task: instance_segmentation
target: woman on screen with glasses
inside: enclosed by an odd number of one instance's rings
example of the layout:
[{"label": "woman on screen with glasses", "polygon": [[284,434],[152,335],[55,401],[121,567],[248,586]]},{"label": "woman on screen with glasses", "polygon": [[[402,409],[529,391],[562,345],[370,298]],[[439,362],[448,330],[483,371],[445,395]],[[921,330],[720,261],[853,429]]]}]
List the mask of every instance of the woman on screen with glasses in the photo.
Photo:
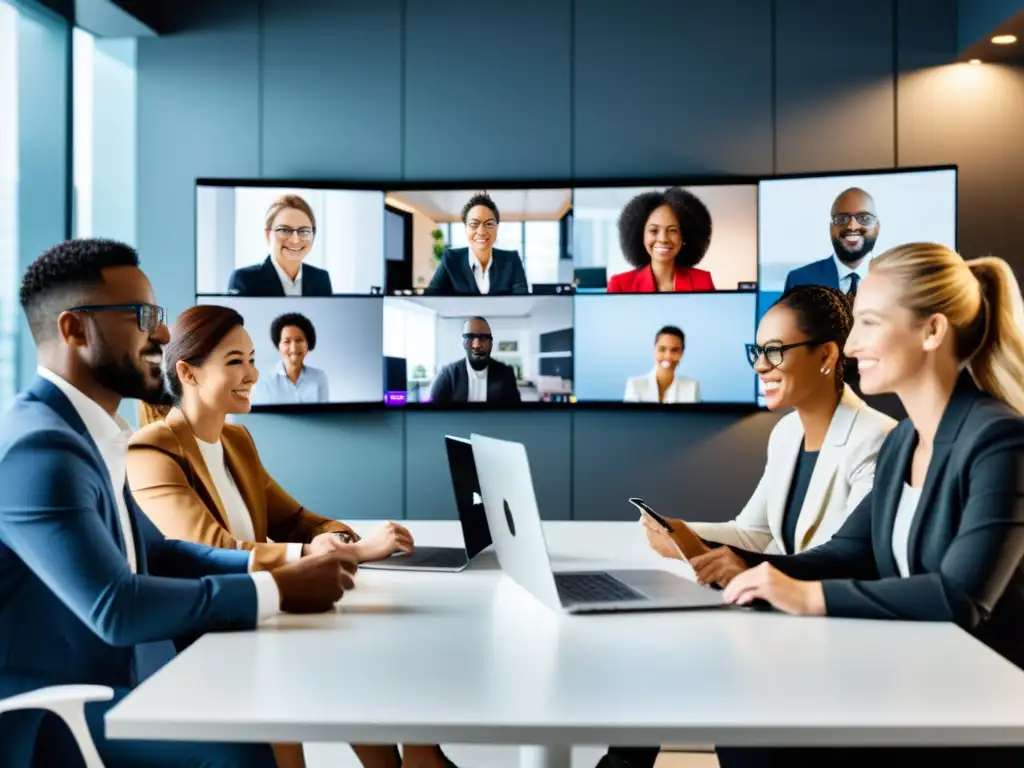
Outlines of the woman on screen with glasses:
[{"label": "woman on screen with glasses", "polygon": [[465,248],[449,248],[443,253],[441,261],[424,293],[430,295],[505,295],[530,293],[521,255],[516,251],[495,248],[500,222],[500,213],[493,199],[488,194],[478,194],[471,197],[462,209],[461,218],[469,246]]},{"label": "woman on screen with glasses", "polygon": [[316,220],[311,206],[299,195],[284,195],[272,203],[265,216],[265,234],[270,253],[262,264],[241,268],[233,271],[229,280],[228,293],[250,297],[329,296],[333,293],[329,274],[326,270],[302,263],[312,248],[316,231]]},{"label": "woman on screen with glasses", "polygon": [[607,293],[636,293],[714,291],[715,287],[710,272],[696,268],[709,248],[712,232],[712,221],[708,209],[698,197],[678,186],[662,192],[645,192],[634,197],[622,210],[618,223],[620,246],[624,258],[635,269],[614,275],[608,280]]},{"label": "woman on screen with glasses", "polygon": [[[203,304],[185,311],[176,321],[164,352],[165,379],[176,407],[143,406],[139,429],[130,440],[126,475],[135,501],[166,537],[229,549],[252,551],[251,570],[268,570],[305,556],[349,548],[360,562],[383,559],[397,552],[412,552],[415,546],[408,530],[390,522],[362,539],[348,525],[305,509],[273,480],[262,464],[251,435],[244,427],[226,423],[227,415],[249,413],[251,391],[258,378],[252,340],[244,328],[241,315],[229,308]],[[452,768],[438,746],[406,746],[401,762],[396,746],[353,746],[365,768]],[[280,768],[304,766],[302,750],[298,745],[275,746]]]}]

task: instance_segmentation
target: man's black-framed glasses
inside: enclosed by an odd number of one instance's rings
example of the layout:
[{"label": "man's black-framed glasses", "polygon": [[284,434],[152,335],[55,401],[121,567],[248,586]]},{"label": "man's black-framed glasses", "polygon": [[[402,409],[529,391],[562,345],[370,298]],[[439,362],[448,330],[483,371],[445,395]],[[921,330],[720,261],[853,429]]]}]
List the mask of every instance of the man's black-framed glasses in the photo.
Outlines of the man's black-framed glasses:
[{"label": "man's black-framed glasses", "polygon": [[748,361],[753,368],[759,359],[763,354],[768,365],[774,368],[782,364],[785,352],[791,349],[806,346],[817,346],[826,342],[816,340],[805,341],[782,345],[776,344],[770,344],[763,347],[756,344],[749,343],[745,345]]},{"label": "man's black-framed glasses", "polygon": [[877,217],[873,214],[865,212],[852,214],[844,213],[831,215],[831,220],[832,224],[838,227],[847,225],[851,220],[855,220],[860,226],[869,227],[873,225],[878,221]]},{"label": "man's black-framed glasses", "polygon": [[136,304],[83,305],[72,308],[66,311],[74,312],[120,311],[136,313],[138,326],[141,331],[151,333],[164,324],[166,313],[163,307],[144,303]]},{"label": "man's black-framed glasses", "polygon": [[464,333],[462,338],[465,346],[470,346],[474,340],[477,340],[485,342],[493,342],[493,335],[489,333]]}]

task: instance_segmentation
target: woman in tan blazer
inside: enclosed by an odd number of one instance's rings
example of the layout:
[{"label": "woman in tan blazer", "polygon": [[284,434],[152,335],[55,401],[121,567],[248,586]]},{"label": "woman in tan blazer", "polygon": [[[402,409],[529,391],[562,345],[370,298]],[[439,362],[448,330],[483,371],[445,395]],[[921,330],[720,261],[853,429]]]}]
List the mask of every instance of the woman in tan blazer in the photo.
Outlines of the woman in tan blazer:
[{"label": "woman in tan blazer", "polygon": [[[228,415],[249,412],[252,389],[258,378],[252,341],[236,310],[206,304],[188,309],[177,319],[164,355],[165,379],[176,406],[163,408],[142,407],[142,428],[132,437],[127,462],[128,481],[135,500],[165,536],[215,547],[250,550],[252,570],[269,570],[306,555],[347,548],[362,562],[386,558],[394,553],[414,551],[411,534],[402,526],[390,522],[363,539],[344,523],[309,512],[278,485],[263,466],[251,436],[244,427],[225,423]],[[406,745],[401,758],[396,746],[352,746],[365,768],[455,768],[438,746]],[[301,745],[275,746],[280,768],[298,768],[305,765]]]}]

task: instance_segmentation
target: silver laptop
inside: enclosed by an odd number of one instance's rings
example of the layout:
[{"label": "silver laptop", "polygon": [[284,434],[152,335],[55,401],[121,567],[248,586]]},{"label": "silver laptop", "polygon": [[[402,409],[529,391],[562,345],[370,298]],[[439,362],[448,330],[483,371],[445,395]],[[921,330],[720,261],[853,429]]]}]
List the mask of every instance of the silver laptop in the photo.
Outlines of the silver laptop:
[{"label": "silver laptop", "polygon": [[488,522],[484,512],[471,441],[462,438],[446,435],[445,440],[450,473],[463,537],[463,547],[416,547],[412,554],[396,554],[384,560],[361,564],[360,568],[416,570],[458,572],[466,568],[471,560],[491,544]]},{"label": "silver laptop", "polygon": [[627,611],[724,607],[723,593],[697,584],[663,570],[653,569],[603,571],[557,572],[552,569],[525,447],[521,444],[472,434],[471,439],[486,514],[498,561],[504,573],[553,610],[571,613],[602,613]]}]

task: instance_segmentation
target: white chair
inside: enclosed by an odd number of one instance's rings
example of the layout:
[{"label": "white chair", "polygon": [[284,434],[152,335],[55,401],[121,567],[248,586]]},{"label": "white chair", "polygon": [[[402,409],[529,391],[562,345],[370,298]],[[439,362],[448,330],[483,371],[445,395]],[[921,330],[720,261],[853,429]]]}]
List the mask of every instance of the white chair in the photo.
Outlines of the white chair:
[{"label": "white chair", "polygon": [[84,709],[86,702],[107,701],[113,698],[114,692],[110,687],[90,685],[66,685],[48,687],[0,700],[0,715],[16,710],[35,709],[47,710],[59,716],[68,726],[83,756],[86,768],[104,768],[88,728]]}]

